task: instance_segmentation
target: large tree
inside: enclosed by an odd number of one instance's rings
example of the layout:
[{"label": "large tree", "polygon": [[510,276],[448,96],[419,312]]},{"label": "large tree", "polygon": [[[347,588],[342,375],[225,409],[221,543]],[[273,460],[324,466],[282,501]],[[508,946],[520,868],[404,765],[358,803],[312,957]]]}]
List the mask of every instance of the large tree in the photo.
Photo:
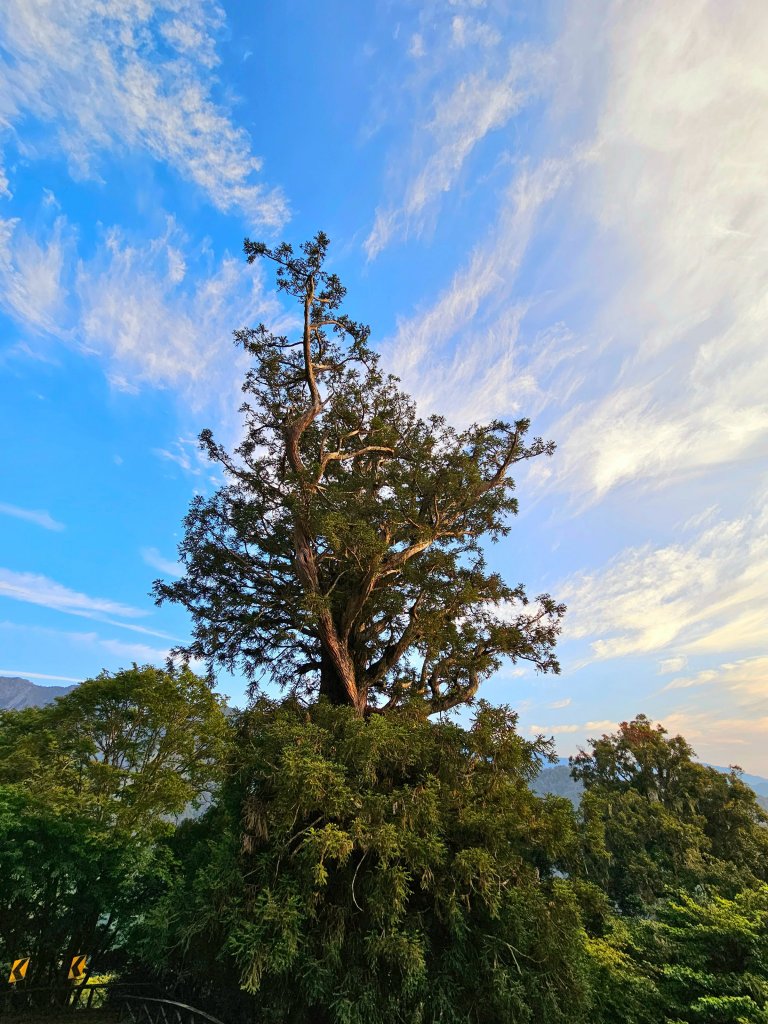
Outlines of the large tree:
[{"label": "large tree", "polygon": [[321,233],[296,252],[286,243],[275,248],[245,240],[247,261],[265,258],[276,263],[278,287],[299,303],[300,315],[296,338],[273,334],[265,325],[235,331],[236,340],[254,359],[243,385],[244,436],[231,454],[205,430],[200,445],[224,471],[227,482],[211,497],[196,496],[185,521],[186,533],[179,550],[185,573],[177,582],[155,582],[156,598],[181,603],[192,614],[194,639],[178,653],[230,668],[242,667],[255,684],[265,672],[291,688],[327,696],[333,703],[354,705],[359,714],[417,700],[433,713],[472,700],[481,680],[497,668],[503,658],[530,660],[541,671],[558,671],[553,648],[564,608],[545,594],[530,605],[522,585],[511,586],[486,568],[482,542],[505,535],[517,506],[511,472],[514,465],[553,451],[554,446],[538,437],[527,443],[528,421],[494,422],[457,431],[437,415],[423,420],[394,377],[384,374],[368,342],[369,330],[340,310],[346,292],[336,275],[324,269],[329,240]]}]

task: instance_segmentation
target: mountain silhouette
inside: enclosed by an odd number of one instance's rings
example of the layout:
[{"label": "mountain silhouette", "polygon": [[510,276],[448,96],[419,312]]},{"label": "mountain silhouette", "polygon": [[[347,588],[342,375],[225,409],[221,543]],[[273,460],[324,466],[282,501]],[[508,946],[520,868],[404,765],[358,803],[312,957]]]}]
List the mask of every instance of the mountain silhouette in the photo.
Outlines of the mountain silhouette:
[{"label": "mountain silhouette", "polygon": [[19,710],[29,707],[42,706],[51,702],[57,697],[62,696],[72,691],[76,686],[39,685],[21,677],[0,677],[0,710]]}]

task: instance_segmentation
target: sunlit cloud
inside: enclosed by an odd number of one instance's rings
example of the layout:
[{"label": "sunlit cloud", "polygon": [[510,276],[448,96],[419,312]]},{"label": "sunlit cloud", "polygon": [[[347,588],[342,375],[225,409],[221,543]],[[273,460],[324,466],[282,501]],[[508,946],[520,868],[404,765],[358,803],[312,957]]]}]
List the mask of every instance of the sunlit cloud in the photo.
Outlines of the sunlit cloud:
[{"label": "sunlit cloud", "polygon": [[768,716],[764,712],[764,703],[762,712],[756,708],[745,715],[737,708],[725,713],[721,710],[701,710],[694,706],[682,708],[662,718],[662,723],[670,734],[681,734],[690,742],[699,758],[708,763],[723,766],[747,764],[752,772],[768,775],[768,752],[764,740],[768,732]]},{"label": "sunlit cloud", "polygon": [[590,247],[589,274],[600,286],[594,291],[596,313],[589,327],[595,353],[589,378],[604,386],[586,388],[553,429],[563,439],[559,459],[559,486],[597,500],[620,485],[660,484],[768,452],[768,412],[764,383],[768,376],[768,352],[764,337],[768,284],[765,238],[768,230],[768,195],[763,184],[768,154],[768,127],[762,113],[768,103],[768,67],[763,56],[768,42],[768,10],[745,1],[729,5],[727,20],[719,3],[689,0],[670,6],[658,0],[642,4],[589,2],[572,7],[559,49],[579,71],[561,80],[574,106],[565,109],[576,115],[591,98],[595,133],[575,185],[574,207],[593,221],[599,243]]},{"label": "sunlit cloud", "polygon": [[673,658],[662,659],[658,664],[658,673],[663,675],[678,672],[685,667],[687,660],[684,656],[671,657]]},{"label": "sunlit cloud", "polygon": [[557,591],[570,606],[564,633],[571,639],[588,639],[593,660],[654,653],[674,645],[677,652],[671,660],[672,666],[691,653],[746,651],[764,648],[768,641],[768,516],[760,498],[756,500],[758,511],[732,520],[722,520],[694,536],[690,542],[626,549],[599,570],[574,574]]},{"label": "sunlit cloud", "polygon": [[718,666],[700,671],[692,675],[677,677],[664,687],[664,692],[695,687],[715,687],[720,690],[727,690],[740,701],[753,698],[768,700],[768,656],[758,656],[751,658],[744,658],[724,663]]},{"label": "sunlit cloud", "polygon": [[538,725],[534,724],[529,727],[530,733],[537,735],[561,735],[574,733],[579,731],[582,727],[577,724],[545,725]]}]

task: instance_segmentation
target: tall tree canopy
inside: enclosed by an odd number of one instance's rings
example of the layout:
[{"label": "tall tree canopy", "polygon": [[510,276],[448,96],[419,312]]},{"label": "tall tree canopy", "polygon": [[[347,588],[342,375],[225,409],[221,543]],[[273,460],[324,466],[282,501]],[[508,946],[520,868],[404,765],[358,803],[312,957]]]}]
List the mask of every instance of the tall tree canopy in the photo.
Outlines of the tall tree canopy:
[{"label": "tall tree canopy", "polygon": [[529,421],[493,422],[456,431],[440,417],[421,418],[395,378],[384,374],[368,342],[369,330],[341,311],[345,291],[336,275],[324,269],[329,239],[320,233],[296,253],[288,243],[275,248],[245,240],[247,261],[265,258],[277,264],[277,286],[297,301],[301,312],[297,338],[273,334],[263,325],[236,331],[235,338],[255,360],[244,381],[244,440],[231,454],[204,430],[200,445],[224,470],[227,482],[211,497],[196,496],[187,515],[180,554],[185,570],[181,580],[155,583],[156,598],[181,603],[192,614],[194,639],[178,653],[230,668],[242,667],[256,685],[264,671],[291,689],[324,695],[334,703],[352,705],[360,714],[416,701],[433,713],[472,700],[481,680],[497,668],[503,658],[530,660],[541,671],[559,671],[553,648],[564,608],[546,594],[529,604],[523,585],[511,586],[487,569],[481,542],[505,535],[517,506],[511,472],[514,465],[554,451],[554,445],[539,438],[526,442]]},{"label": "tall tree canopy", "polygon": [[[407,711],[361,720],[352,709],[320,703],[308,709],[288,700],[276,705],[261,699],[239,718],[231,772],[217,804],[202,821],[190,822],[178,839],[179,867],[165,894],[138,925],[134,945],[166,968],[169,978],[187,978],[223,1000],[211,1009],[226,1020],[257,1020],[266,1024],[465,1024],[575,1024],[586,1021],[586,987],[582,961],[583,935],[575,894],[561,871],[575,841],[573,811],[565,799],[538,800],[528,786],[551,747],[540,739],[530,743],[517,734],[515,714],[480,702],[471,728],[423,720]],[[237,982],[253,999],[233,997]]]},{"label": "tall tree canopy", "polygon": [[694,893],[714,885],[726,895],[768,879],[768,817],[762,810],[753,791],[740,779],[737,769],[726,774],[695,761],[693,749],[682,736],[668,737],[666,731],[641,714],[631,721],[621,723],[617,732],[590,741],[591,749],[571,758],[572,773],[586,787],[579,811],[585,837],[582,863],[586,877],[600,885],[622,911],[643,914],[654,901],[682,888]]}]

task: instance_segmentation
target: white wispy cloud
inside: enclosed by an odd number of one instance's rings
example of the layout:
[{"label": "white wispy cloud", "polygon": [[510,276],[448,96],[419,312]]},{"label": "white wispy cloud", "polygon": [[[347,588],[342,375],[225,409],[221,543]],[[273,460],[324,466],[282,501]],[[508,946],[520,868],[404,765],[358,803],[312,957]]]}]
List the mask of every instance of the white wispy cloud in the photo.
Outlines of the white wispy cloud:
[{"label": "white wispy cloud", "polygon": [[142,644],[128,643],[112,639],[98,639],[98,647],[114,656],[131,662],[160,664],[165,662],[170,652],[169,649],[159,649]]},{"label": "white wispy cloud", "polygon": [[[243,258],[226,256],[216,262],[208,251],[195,250],[171,217],[162,235],[143,241],[133,241],[117,229],[109,230],[90,258],[77,258],[77,231],[60,216],[55,223],[56,271],[49,272],[51,242],[45,242],[46,228],[34,232],[17,223],[0,243],[0,303],[24,329],[41,331],[102,361],[106,377],[116,390],[134,394],[146,386],[172,389],[194,413],[214,406],[222,421],[234,421],[239,400],[239,386],[249,359],[231,343],[232,329],[264,320],[282,327],[286,322],[273,293],[266,291],[262,269],[247,265]],[[44,284],[41,306],[36,308],[34,286],[38,279]],[[189,265],[194,262],[195,273],[186,273]]]},{"label": "white wispy cloud", "polygon": [[[277,227],[287,218],[287,206],[282,193],[256,179],[263,163],[253,152],[248,134],[234,123],[229,111],[212,97],[218,58],[214,44],[225,19],[221,8],[210,0],[160,0],[151,4],[138,0],[12,0],[0,5],[0,31],[6,56],[0,59],[0,124],[10,131],[33,118],[54,129],[57,145],[67,158],[76,177],[98,177],[101,155],[142,150],[200,188],[219,211],[241,211],[252,223]],[[24,143],[26,156],[38,156],[33,142]],[[8,190],[7,178],[0,175],[0,191]]]},{"label": "white wispy cloud", "polygon": [[88,615],[96,613],[101,614],[123,616],[130,618],[140,617],[148,613],[143,611],[107,598],[93,597],[73,590],[43,575],[0,568],[0,595],[21,601],[42,605],[49,608],[74,614]]},{"label": "white wispy cloud", "polygon": [[65,220],[57,218],[51,229],[47,230],[44,238],[38,238],[19,228],[20,219],[13,218],[0,221],[0,308],[25,325],[28,330],[60,333],[66,295],[63,279],[65,260],[71,256],[70,240],[64,237]]},{"label": "white wispy cloud", "polygon": [[11,622],[0,622],[0,631],[23,637],[25,643],[32,647],[44,641],[46,651],[49,658],[51,650],[64,654],[69,662],[73,656],[79,661],[85,659],[84,670],[78,677],[46,674],[37,672],[0,670],[0,674],[16,675],[27,678],[47,679],[53,681],[76,682],[96,674],[103,666],[105,661],[113,668],[130,662],[162,664],[167,660],[169,648],[152,646],[145,643],[119,640],[94,631],[69,631],[34,625],[27,625]]},{"label": "white wispy cloud", "polygon": [[[570,8],[547,59],[559,71],[538,78],[548,102],[546,141],[551,157],[523,172],[522,180],[555,179],[539,210],[557,198],[558,235],[548,256],[547,272],[564,296],[522,292],[516,276],[529,233],[495,230],[476,248],[435,303],[402,323],[396,340],[397,370],[427,405],[453,411],[456,398],[465,409],[513,411],[520,405],[548,421],[547,432],[561,443],[556,460],[540,478],[582,507],[600,500],[621,485],[662,487],[684,475],[704,477],[716,469],[768,454],[768,354],[763,327],[768,309],[768,195],[763,184],[768,155],[768,124],[760,114],[768,104],[768,8],[757,11],[749,0],[734,3],[724,28],[721,6],[711,0],[680,0],[671,12],[663,0],[641,4],[590,0]],[[404,212],[424,210],[431,190],[417,187],[420,175],[441,150],[435,144],[408,183],[401,204],[383,205],[369,244],[375,246],[401,229]],[[559,321],[531,336],[528,311],[551,308]],[[514,225],[515,190],[500,197],[498,222]],[[485,58],[478,56],[461,80],[481,83]],[[568,326],[575,311],[579,328]],[[424,360],[425,345],[435,356]]]},{"label": "white wispy cloud", "polygon": [[739,0],[728,7],[728,17],[714,0],[681,0],[672,7],[660,0],[638,5],[621,1],[608,4],[592,1],[572,7],[559,50],[579,72],[564,76],[563,117],[580,117],[588,104],[595,129],[576,186],[574,209],[593,220],[597,240],[590,246],[589,275],[600,287],[587,289],[599,310],[588,327],[593,349],[589,386],[553,429],[563,440],[558,461],[560,486],[597,500],[620,485],[646,481],[656,485],[768,452],[768,410],[764,383],[768,378],[768,351],[764,336],[768,289],[768,196],[764,184],[768,150],[768,124],[762,114],[768,103],[768,8]]},{"label": "white wispy cloud", "polygon": [[453,44],[461,48],[474,44],[478,44],[484,47],[492,47],[498,45],[501,40],[501,34],[493,25],[474,17],[467,15],[455,15],[451,21],[451,35]]},{"label": "white wispy cloud", "polygon": [[[426,211],[437,202],[440,196],[452,189],[472,152],[487,135],[505,126],[532,95],[547,64],[543,53],[521,46],[510,54],[502,71],[496,74],[485,69],[472,71],[434,98],[432,113],[426,123],[420,122],[414,135],[412,163],[415,168],[408,174],[402,197],[395,203],[377,208],[374,225],[364,245],[368,260],[375,258],[394,238],[423,229]],[[454,42],[458,37],[465,46],[471,33],[476,40],[480,31],[476,23],[454,18]]]},{"label": "white wispy cloud", "polygon": [[155,547],[146,547],[141,549],[141,556],[145,563],[151,567],[158,570],[166,575],[178,577],[182,574],[182,568],[178,561],[164,557]]},{"label": "white wispy cloud", "polygon": [[169,448],[153,448],[153,454],[165,461],[171,462],[189,474],[197,476],[210,469],[209,464],[201,452],[196,438],[180,437],[170,444]]},{"label": "white wispy cloud", "polygon": [[426,409],[450,413],[453,422],[470,422],[479,418],[508,415],[541,403],[541,378],[555,369],[562,356],[555,351],[564,339],[557,330],[542,338],[533,361],[519,354],[516,345],[526,305],[515,297],[516,278],[543,208],[558,192],[573,171],[571,161],[544,161],[540,166],[519,171],[506,193],[497,225],[485,242],[478,246],[432,305],[399,323],[395,336],[383,343],[382,350],[387,363]]},{"label": "white wispy cloud", "polygon": [[[118,627],[133,632],[162,639],[171,641],[177,644],[180,642],[178,638],[166,632],[127,622],[112,619],[94,614],[88,617],[96,619],[104,624]],[[147,614],[145,611],[141,614]]]},{"label": "white wispy cloud", "polygon": [[557,591],[569,606],[564,635],[572,639],[588,640],[593,660],[659,652],[674,645],[675,653],[667,664],[674,666],[688,655],[749,651],[765,647],[768,642],[768,513],[761,496],[754,500],[758,511],[732,520],[722,520],[695,535],[688,543],[675,543],[656,548],[650,544],[626,549],[599,570],[574,574]]},{"label": "white wispy cloud", "polygon": [[81,677],[76,677],[46,674],[25,670],[0,668],[0,676],[6,676],[23,678],[28,679],[38,679],[56,682],[77,683],[81,681]]},{"label": "white wispy cloud", "polygon": [[51,531],[61,531],[65,529],[65,525],[54,519],[46,510],[32,510],[6,503],[0,501],[0,515],[5,515],[27,521]]},{"label": "white wispy cloud", "polygon": [[135,386],[145,383],[155,387],[171,387],[182,395],[197,409],[208,405],[218,392],[222,405],[233,405],[235,383],[240,380],[247,360],[230,342],[233,328],[258,321],[277,312],[276,304],[265,296],[262,273],[240,258],[225,258],[208,273],[187,281],[179,272],[178,253],[184,242],[171,221],[166,235],[143,244],[132,244],[115,229],[108,234],[105,247],[92,261],[80,265],[75,287],[79,304],[79,333],[84,343],[107,359],[107,363]]}]

